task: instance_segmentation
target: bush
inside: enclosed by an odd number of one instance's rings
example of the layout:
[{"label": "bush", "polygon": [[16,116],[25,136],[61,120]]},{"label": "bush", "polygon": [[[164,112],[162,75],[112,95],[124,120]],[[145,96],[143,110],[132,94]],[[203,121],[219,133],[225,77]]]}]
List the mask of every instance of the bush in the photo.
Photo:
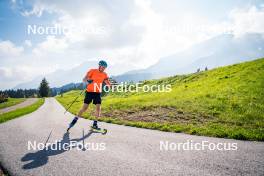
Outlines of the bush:
[{"label": "bush", "polygon": [[4,94],[0,94],[0,103],[2,103],[8,101],[8,96]]}]

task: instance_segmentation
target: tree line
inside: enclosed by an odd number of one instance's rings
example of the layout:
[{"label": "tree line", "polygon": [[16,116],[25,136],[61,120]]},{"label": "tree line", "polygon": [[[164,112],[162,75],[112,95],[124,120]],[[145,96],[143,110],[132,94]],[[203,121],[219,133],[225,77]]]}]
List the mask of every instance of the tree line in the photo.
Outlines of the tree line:
[{"label": "tree line", "polygon": [[1,91],[0,92],[1,97],[20,98],[40,97],[47,97],[51,95],[50,93],[51,91],[47,81],[45,78],[43,78],[38,89],[20,89],[14,90],[12,89]]},{"label": "tree line", "polygon": [[34,97],[38,97],[38,90],[36,89],[22,89],[12,90],[13,89],[9,90],[0,91],[0,94],[4,96],[4,95],[12,98],[25,98]]},{"label": "tree line", "polygon": [[50,88],[48,81],[45,79],[47,78],[43,78],[40,84],[38,89],[18,89],[14,90],[12,89],[1,91],[0,89],[0,97],[2,97],[4,99],[8,98],[6,97],[15,98],[22,98],[41,97],[45,97],[56,96],[56,95],[64,93],[71,90],[81,90],[84,88],[82,84],[83,83],[75,83],[77,84],[71,83],[58,88]]},{"label": "tree line", "polygon": [[[8,97],[13,98],[21,98],[40,97],[46,97],[55,96],[59,94],[62,94],[69,91],[74,90],[81,90],[85,88],[83,84],[81,83],[71,83],[58,88],[50,88],[48,81],[47,82],[46,78],[43,78],[40,84],[38,89],[21,89],[13,90],[13,89],[1,91],[0,89],[0,97],[3,97],[3,99]],[[110,78],[111,85],[112,84],[117,84],[117,83],[114,79]]]}]

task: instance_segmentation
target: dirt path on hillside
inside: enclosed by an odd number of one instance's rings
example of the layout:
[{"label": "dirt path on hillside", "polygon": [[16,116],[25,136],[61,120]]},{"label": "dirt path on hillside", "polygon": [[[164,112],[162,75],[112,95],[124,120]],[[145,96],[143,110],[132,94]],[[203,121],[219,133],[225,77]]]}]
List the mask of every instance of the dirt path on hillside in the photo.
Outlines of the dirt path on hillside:
[{"label": "dirt path on hillside", "polygon": [[1,109],[0,110],[0,114],[6,113],[14,110],[28,106],[34,103],[39,99],[37,98],[29,98],[27,99],[23,102],[15,105],[13,106],[8,107]]}]

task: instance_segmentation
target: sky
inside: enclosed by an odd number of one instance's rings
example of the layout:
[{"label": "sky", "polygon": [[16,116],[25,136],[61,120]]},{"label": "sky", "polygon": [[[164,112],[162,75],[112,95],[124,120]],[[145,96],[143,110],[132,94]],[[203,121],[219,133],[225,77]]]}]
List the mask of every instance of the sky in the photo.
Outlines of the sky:
[{"label": "sky", "polygon": [[70,69],[88,61],[97,61],[104,58],[110,65],[108,70],[110,75],[116,75],[130,70],[144,68],[156,63],[160,58],[174,54],[195,44],[224,33],[231,33],[238,36],[248,33],[259,33],[264,34],[264,0],[223,0],[219,1],[203,0],[187,0],[183,1],[177,0],[100,0],[96,1],[88,0],[17,0],[0,0],[0,89],[7,89],[32,79],[40,75],[44,75],[62,69]]}]

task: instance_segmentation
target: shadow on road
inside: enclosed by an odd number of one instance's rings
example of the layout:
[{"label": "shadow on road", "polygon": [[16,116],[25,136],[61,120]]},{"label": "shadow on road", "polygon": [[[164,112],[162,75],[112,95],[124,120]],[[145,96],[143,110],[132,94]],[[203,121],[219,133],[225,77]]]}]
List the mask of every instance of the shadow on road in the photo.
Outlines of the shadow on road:
[{"label": "shadow on road", "polygon": [[[75,146],[71,146],[71,148],[68,147],[74,142],[76,143],[82,141],[84,145],[84,140],[90,136],[91,136],[92,133],[97,133],[95,132],[90,131],[85,135],[84,136],[84,131],[83,129],[83,134],[81,138],[74,139],[70,139],[69,134],[68,132],[64,133],[62,140],[57,141],[54,143],[49,144],[51,145],[46,146],[52,132],[52,130],[50,133],[45,143],[45,146],[43,150],[40,150],[34,153],[28,153],[24,155],[21,159],[21,161],[25,162],[28,161],[32,161],[28,163],[22,166],[23,169],[31,169],[39,167],[45,165],[48,161],[49,156],[57,155],[65,152],[71,149],[78,147],[77,145]],[[82,149],[83,151],[85,150],[83,149]]]}]

